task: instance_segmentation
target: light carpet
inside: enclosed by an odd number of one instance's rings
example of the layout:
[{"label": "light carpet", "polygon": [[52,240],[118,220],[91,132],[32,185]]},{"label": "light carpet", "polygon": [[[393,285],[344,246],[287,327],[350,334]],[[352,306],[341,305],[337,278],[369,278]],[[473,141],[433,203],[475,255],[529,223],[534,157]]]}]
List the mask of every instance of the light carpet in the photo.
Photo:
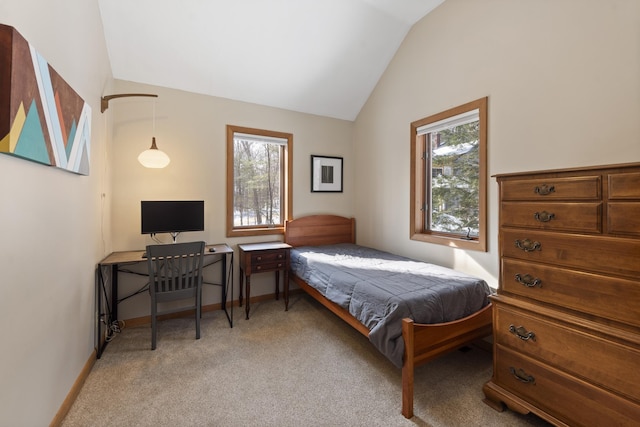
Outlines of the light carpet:
[{"label": "light carpet", "polygon": [[483,403],[482,385],[492,376],[491,354],[476,347],[450,353],[416,369],[415,378],[414,417],[406,420],[401,414],[401,373],[360,334],[305,294],[295,294],[286,313],[282,301],[266,301],[252,304],[251,320],[244,320],[244,309],[234,307],[234,327],[230,328],[223,311],[209,312],[203,316],[201,340],[195,340],[195,324],[191,317],[159,321],[158,349],[150,351],[151,330],[149,326],[126,328],[110,342],[101,358],[96,363],[62,425],[66,427],[83,426],[279,426],[422,426],[437,427],[460,426],[549,426],[534,415],[523,416],[509,411],[499,413]]}]

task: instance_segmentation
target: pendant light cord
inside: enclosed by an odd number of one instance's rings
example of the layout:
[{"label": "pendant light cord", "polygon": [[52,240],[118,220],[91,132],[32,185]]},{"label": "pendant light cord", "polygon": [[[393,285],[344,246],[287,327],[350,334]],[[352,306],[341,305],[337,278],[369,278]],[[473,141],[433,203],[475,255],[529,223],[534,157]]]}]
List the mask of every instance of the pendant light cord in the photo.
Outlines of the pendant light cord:
[{"label": "pendant light cord", "polygon": [[155,136],[155,129],[156,111],[156,102],[154,98],[153,103],[153,111],[152,130],[152,136],[156,137]]}]

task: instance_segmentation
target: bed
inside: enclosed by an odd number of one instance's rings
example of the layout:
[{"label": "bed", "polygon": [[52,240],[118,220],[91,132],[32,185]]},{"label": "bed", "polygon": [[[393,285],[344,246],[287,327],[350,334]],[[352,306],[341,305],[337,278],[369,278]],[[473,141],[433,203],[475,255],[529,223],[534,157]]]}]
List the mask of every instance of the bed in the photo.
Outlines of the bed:
[{"label": "bed", "polygon": [[[402,414],[407,418],[413,417],[414,368],[444,354],[492,334],[492,308],[488,297],[491,291],[484,281],[444,268],[373,250],[375,260],[373,265],[350,264],[360,257],[359,251],[368,252],[372,249],[355,245],[355,219],[331,215],[314,215],[287,221],[285,229],[285,242],[292,246],[290,278],[303,290],[365,336],[393,363],[402,369]],[[398,278],[406,276],[395,271],[391,274],[380,271],[388,261],[404,263],[403,267],[390,267],[394,269],[407,269],[407,262],[411,269],[436,267],[436,275],[447,274],[444,270],[465,281],[470,290],[462,292],[470,296],[482,294],[477,301],[466,301],[464,310],[472,312],[451,320],[433,323],[433,318],[424,323],[418,323],[414,311],[419,314],[428,310],[416,310],[416,303],[402,301],[399,295],[391,295],[383,288]],[[346,296],[327,283],[337,276],[343,284],[337,287],[365,289],[366,282],[383,278],[375,287],[374,296],[350,295]],[[308,270],[320,271],[322,266],[331,268],[328,272],[321,273],[320,282],[308,274]],[[400,318],[402,312],[397,307],[406,307],[412,315]],[[383,302],[367,301],[382,292]],[[438,302],[434,307],[442,303],[442,298],[435,296]],[[386,323],[387,329],[380,331],[382,323]],[[339,271],[338,265],[342,265],[346,270]],[[401,293],[408,287],[401,284]],[[359,302],[352,307],[351,300]],[[375,309],[381,304],[387,308]],[[447,316],[446,312],[435,316]],[[393,314],[386,320],[387,313]],[[442,286],[442,277],[438,281]]]}]

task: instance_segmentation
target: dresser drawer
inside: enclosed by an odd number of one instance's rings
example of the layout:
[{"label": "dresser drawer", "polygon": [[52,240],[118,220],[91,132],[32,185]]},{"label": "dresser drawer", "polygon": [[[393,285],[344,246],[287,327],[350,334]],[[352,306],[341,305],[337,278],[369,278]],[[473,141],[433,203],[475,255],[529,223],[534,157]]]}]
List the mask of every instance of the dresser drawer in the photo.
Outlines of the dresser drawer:
[{"label": "dresser drawer", "polygon": [[555,264],[568,267],[581,268],[593,272],[619,274],[637,280],[640,270],[640,240],[624,238],[555,233],[551,232],[521,229],[502,229],[500,233],[500,240],[501,256],[531,261]]},{"label": "dresser drawer", "polygon": [[609,200],[617,200],[640,199],[640,172],[633,172],[627,173],[610,174],[607,176],[608,188],[608,196]]},{"label": "dresser drawer", "polygon": [[602,233],[602,203],[598,202],[588,203],[564,203],[560,202],[552,203],[518,202],[503,202],[501,206],[500,221],[501,226],[522,227],[552,230],[584,232],[589,233]]},{"label": "dresser drawer", "polygon": [[494,308],[494,338],[498,344],[508,347],[565,371],[577,377],[588,378],[590,382],[602,387],[606,387],[632,400],[640,402],[640,370],[637,365],[640,358],[640,349],[620,344],[596,335],[569,323],[545,319],[533,313],[502,304],[496,304]]},{"label": "dresser drawer", "polygon": [[536,179],[506,180],[500,183],[501,200],[547,200],[551,199],[562,200],[599,200],[601,197],[601,179],[599,175],[588,176],[561,178],[548,177]]},{"label": "dresser drawer", "polygon": [[626,323],[640,327],[640,282],[631,280],[602,275],[588,273],[507,258],[502,258],[501,263],[501,290],[507,293],[513,294],[548,303],[620,322]]},{"label": "dresser drawer", "polygon": [[573,377],[528,357],[516,353],[500,345],[496,345],[494,371],[494,379],[495,383],[562,421],[572,426],[638,426],[640,419],[640,406],[626,399]]},{"label": "dresser drawer", "polygon": [[610,202],[607,207],[608,211],[607,220],[607,232],[613,234],[618,235],[638,237],[640,236],[640,202]]}]

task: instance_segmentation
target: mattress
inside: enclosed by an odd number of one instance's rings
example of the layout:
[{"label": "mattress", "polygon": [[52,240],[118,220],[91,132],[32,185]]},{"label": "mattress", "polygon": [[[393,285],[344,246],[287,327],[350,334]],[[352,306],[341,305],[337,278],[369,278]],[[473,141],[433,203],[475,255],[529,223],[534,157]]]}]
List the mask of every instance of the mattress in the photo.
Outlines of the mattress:
[{"label": "mattress", "polygon": [[402,366],[404,343],[402,339],[402,319],[408,317],[419,323],[430,324],[448,322],[469,316],[489,304],[490,288],[484,280],[444,267],[408,258],[371,248],[352,244],[295,247],[291,251],[291,270],[298,276],[328,299],[342,307],[369,329],[369,341],[398,367]]}]

